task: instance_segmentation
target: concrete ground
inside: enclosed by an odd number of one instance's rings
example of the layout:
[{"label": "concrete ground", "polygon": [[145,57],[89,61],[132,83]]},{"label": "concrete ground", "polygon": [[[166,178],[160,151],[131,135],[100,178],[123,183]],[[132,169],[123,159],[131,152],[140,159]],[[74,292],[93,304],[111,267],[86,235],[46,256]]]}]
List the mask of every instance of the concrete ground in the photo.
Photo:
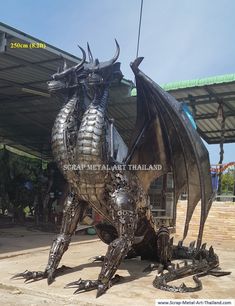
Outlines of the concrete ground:
[{"label": "concrete ground", "polygon": [[[205,227],[205,241],[213,245],[220,258],[221,268],[233,274],[219,278],[211,276],[202,277],[203,290],[198,292],[181,294],[162,291],[154,288],[152,282],[157,272],[152,272],[148,274],[141,272],[150,262],[135,259],[127,260],[121,264],[118,274],[125,277],[123,282],[110,288],[106,294],[96,299],[96,291],[91,291],[73,296],[74,289],[63,289],[66,284],[80,278],[85,279],[96,279],[101,267],[101,263],[93,263],[89,260],[92,256],[105,254],[107,246],[98,240],[96,236],[81,235],[75,236],[68,250],[62,259],[61,263],[72,268],[64,272],[62,276],[57,277],[54,283],[48,286],[46,280],[42,280],[26,284],[21,280],[12,280],[11,277],[16,273],[26,270],[44,270],[48,257],[48,253],[54,234],[37,231],[28,230],[22,227],[6,228],[0,228],[0,305],[88,305],[124,305],[130,303],[135,306],[150,305],[155,305],[155,299],[174,298],[194,299],[201,298],[225,298],[230,299],[235,298],[235,292],[234,288],[235,278],[234,252],[235,248],[235,204],[215,203],[212,208]],[[183,228],[183,221],[185,214],[185,202],[180,202],[178,206],[177,231],[175,242],[181,237]],[[201,210],[197,209],[193,218],[186,244],[196,237],[198,217]],[[193,285],[192,278],[188,277],[183,280],[186,284]],[[181,284],[182,280],[179,280],[176,284]]]}]

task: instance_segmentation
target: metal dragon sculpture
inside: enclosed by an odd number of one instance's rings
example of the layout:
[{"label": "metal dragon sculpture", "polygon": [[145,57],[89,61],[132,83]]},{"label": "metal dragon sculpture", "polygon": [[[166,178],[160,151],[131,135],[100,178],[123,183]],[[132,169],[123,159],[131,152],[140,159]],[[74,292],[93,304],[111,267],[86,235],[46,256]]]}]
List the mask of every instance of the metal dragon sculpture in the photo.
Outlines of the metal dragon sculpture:
[{"label": "metal dragon sculpture", "polygon": [[[159,269],[153,284],[156,288],[176,292],[200,291],[202,285],[199,277],[210,274],[217,276],[229,274],[220,270],[218,257],[212,247],[208,250],[202,240],[204,226],[212,201],[212,191],[208,153],[199,136],[182,109],[182,105],[144,74],[138,67],[143,58],[138,58],[130,65],[136,77],[137,97],[137,119],[132,141],[127,151],[121,136],[116,131],[114,140],[113,138],[115,128],[107,115],[108,96],[110,85],[121,80],[122,76],[120,65],[117,61],[120,50],[116,41],[116,54],[110,61],[102,62],[94,58],[88,45],[89,63],[85,62],[86,55],[82,47],[83,59],[77,66],[69,68],[65,66],[56,73],[48,84],[49,90],[63,96],[65,103],[55,121],[52,133],[52,147],[55,160],[69,184],[70,188],[67,194],[64,206],[64,214],[60,233],[53,242],[45,271],[26,271],[13,277],[23,277],[26,281],[47,278],[50,285],[59,271],[58,266],[62,256],[67,249],[78,222],[82,219],[85,208],[89,205],[104,218],[105,222],[96,225],[96,231],[101,240],[108,244],[106,256],[97,256],[95,260],[103,260],[102,268],[97,280],[78,280],[66,286],[76,288],[75,293],[97,289],[97,298],[121,278],[115,274],[122,260],[126,257],[141,256],[141,258],[155,261],[159,264],[148,266],[145,271]],[[176,206],[180,193],[187,188],[188,200],[183,240],[186,237],[190,220],[197,204],[201,199],[201,216],[197,244],[193,242],[187,247],[182,245],[182,240],[175,246],[166,226],[157,227],[150,209],[148,190],[152,181],[171,170],[174,178],[174,206]],[[172,287],[168,282],[193,274],[196,287],[188,287],[184,284]],[[134,171],[128,166],[134,164],[148,165],[161,164],[162,170],[142,171]],[[105,170],[96,169],[96,165],[123,166]],[[174,264],[174,259],[184,259],[184,265]],[[70,165],[80,165],[79,169]]]}]

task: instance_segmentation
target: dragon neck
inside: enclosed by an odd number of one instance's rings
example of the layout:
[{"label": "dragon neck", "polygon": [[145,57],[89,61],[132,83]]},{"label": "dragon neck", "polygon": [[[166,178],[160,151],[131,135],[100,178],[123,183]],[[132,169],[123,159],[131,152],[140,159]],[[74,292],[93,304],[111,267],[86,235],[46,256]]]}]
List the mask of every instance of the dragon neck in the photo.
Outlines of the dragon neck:
[{"label": "dragon neck", "polygon": [[106,110],[107,106],[108,94],[108,88],[105,88],[102,94],[96,94],[93,100],[84,114],[82,119],[80,128],[78,133],[77,150],[77,160],[80,164],[85,165],[100,164],[105,161],[105,157],[102,149],[104,133],[105,117]]},{"label": "dragon neck", "polygon": [[52,130],[52,150],[54,158],[58,166],[63,174],[70,183],[74,182],[75,174],[71,171],[67,171],[65,166],[72,163],[71,156],[70,152],[67,147],[67,138],[69,137],[68,126],[69,123],[74,120],[72,115],[74,113],[78,98],[75,93],[62,108],[57,116],[54,124]]}]

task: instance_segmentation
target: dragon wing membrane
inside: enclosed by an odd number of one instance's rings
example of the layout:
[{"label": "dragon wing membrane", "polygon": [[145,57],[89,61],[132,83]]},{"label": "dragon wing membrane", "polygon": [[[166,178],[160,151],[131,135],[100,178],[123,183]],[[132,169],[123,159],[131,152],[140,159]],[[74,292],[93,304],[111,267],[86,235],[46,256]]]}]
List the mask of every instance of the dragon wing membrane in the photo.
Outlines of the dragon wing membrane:
[{"label": "dragon wing membrane", "polygon": [[154,164],[158,163],[162,164],[162,171],[140,171],[138,174],[146,190],[154,178],[156,178],[167,172],[172,171],[174,180],[174,211],[176,210],[176,206],[179,196],[183,189],[187,186],[188,196],[187,210],[186,215],[183,239],[187,236],[189,225],[191,219],[195,208],[201,199],[201,212],[197,246],[199,248],[201,244],[204,226],[209,211],[212,203],[212,196],[213,194],[211,181],[209,157],[208,152],[203,143],[199,135],[192,125],[188,117],[182,109],[182,105],[177,100],[146,76],[138,67],[143,58],[138,58],[130,65],[135,75],[137,92],[137,117],[134,139],[139,135],[145,126],[146,126],[139,145],[135,147],[134,153],[132,155],[131,163],[136,162],[143,164],[152,162]]}]

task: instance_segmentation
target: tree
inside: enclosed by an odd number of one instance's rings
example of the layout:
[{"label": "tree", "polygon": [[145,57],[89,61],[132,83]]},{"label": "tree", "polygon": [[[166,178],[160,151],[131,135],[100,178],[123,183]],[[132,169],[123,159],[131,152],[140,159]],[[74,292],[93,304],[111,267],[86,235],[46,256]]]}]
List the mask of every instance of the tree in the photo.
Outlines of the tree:
[{"label": "tree", "polygon": [[235,174],[235,170],[228,170],[228,172],[224,173],[222,176],[222,193],[227,193],[231,194],[233,193],[234,183]]}]

